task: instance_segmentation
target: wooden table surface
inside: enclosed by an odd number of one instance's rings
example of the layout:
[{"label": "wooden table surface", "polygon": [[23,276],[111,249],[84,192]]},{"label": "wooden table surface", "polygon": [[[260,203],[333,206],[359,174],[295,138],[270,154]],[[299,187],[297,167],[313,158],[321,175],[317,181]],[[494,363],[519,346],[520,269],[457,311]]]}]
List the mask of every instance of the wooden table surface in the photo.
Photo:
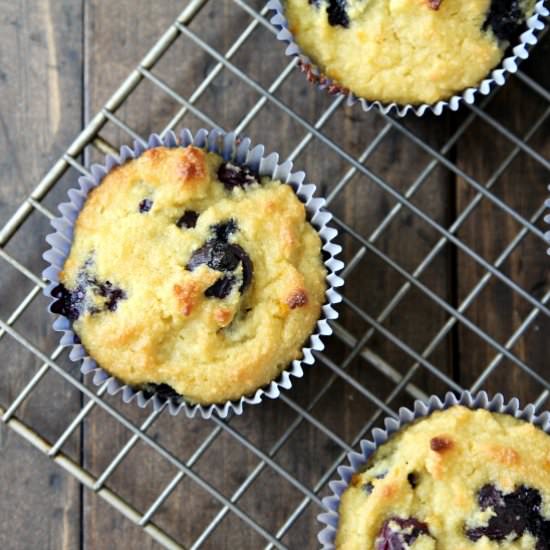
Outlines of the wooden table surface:
[{"label": "wooden table surface", "polygon": [[[29,194],[49,168],[183,8],[182,1],[106,0],[0,0],[0,228]],[[150,537],[5,426],[0,423],[0,549],[66,549],[159,548]],[[526,218],[531,218],[547,197],[548,171],[527,151],[514,152],[514,143],[470,110],[464,108],[457,114],[405,119],[403,126],[439,150],[470,115],[474,119],[445,155],[459,170],[436,166],[411,201],[447,229],[476,195],[469,177],[485,185],[505,160],[508,164],[493,182],[494,196]],[[332,337],[321,361],[287,394],[292,401],[268,402],[231,421],[230,426],[267,453],[296,417],[292,402],[305,408],[334,371],[334,365],[344,366],[351,377],[394,409],[413,401],[410,392],[389,397],[397,382],[375,368],[372,357],[380,357],[398,378],[412,369],[416,359],[378,331],[369,335],[369,320],[347,303],[341,309],[341,322],[349,342]],[[380,236],[372,234],[396,201],[365,176],[355,174],[329,206],[340,219],[411,273],[442,237],[440,233],[405,207]],[[375,112],[340,106],[323,126],[323,132],[356,157],[383,131],[387,133],[366,164],[402,194],[430,163],[430,155]],[[55,373],[48,373],[16,414],[47,440],[54,441],[83,406],[83,396]],[[466,388],[473,384],[497,354],[491,346],[459,321],[427,357],[434,368]],[[138,443],[106,484],[139,510],[144,512],[177,471],[159,458],[144,443]],[[130,433],[97,406],[70,438],[62,451],[97,477],[129,439]],[[533,307],[530,303],[493,276],[465,313],[468,319],[500,344],[506,344]],[[277,463],[311,489],[340,453],[337,443],[309,422],[303,422],[275,456]],[[221,507],[186,477],[155,516],[156,523],[183,545],[190,546]],[[456,309],[487,271],[466,252],[446,244],[418,279]],[[460,240],[488,262],[494,262],[519,232],[522,225],[485,197],[455,233]],[[382,326],[420,354],[449,318],[449,314],[420,290],[414,287]],[[339,377],[311,413],[349,444],[377,409],[364,391]],[[223,430],[193,469],[229,498],[258,463],[258,457]],[[367,253],[347,277],[344,296],[372,317],[377,317],[405,280],[376,255]],[[270,531],[277,531],[304,496],[268,467],[237,504]],[[488,102],[490,117],[521,138],[550,107],[542,96],[515,77]],[[260,97],[231,73],[223,71],[196,104],[223,128],[235,127]],[[539,301],[549,291],[549,266],[542,240],[530,232],[500,266],[500,271]],[[150,82],[143,82],[116,115],[141,136],[163,129],[180,106]],[[187,40],[179,39],[154,70],[186,99],[214,65],[214,61]],[[190,28],[224,53],[250,21],[235,2],[218,0],[207,2]],[[267,88],[286,65],[283,48],[265,28],[253,32],[246,47],[237,53],[233,61]],[[303,137],[306,131],[268,103],[244,132],[286,158]],[[147,433],[184,461],[215,427],[214,423],[162,415]],[[0,405],[7,406],[41,365],[36,358],[10,338],[0,339]],[[348,167],[327,145],[312,140],[295,161],[328,196]],[[38,275],[44,266],[41,256],[49,222],[35,211],[4,249]],[[513,354],[546,380],[550,380],[548,357],[548,317],[541,313],[511,347]],[[507,358],[500,362],[481,387],[526,400],[537,400],[545,387]],[[275,94],[313,124],[333,100],[315,91],[296,70]],[[45,308],[46,300],[39,295],[14,327],[42,350],[51,354],[58,341]],[[208,548],[259,548],[263,539],[230,513],[204,545]],[[0,318],[6,319],[33,285],[0,258]],[[309,505],[282,542],[292,548],[315,548],[317,506]],[[546,89],[550,89],[550,40],[545,39],[522,69]],[[426,367],[416,370],[411,381],[424,393],[442,393],[449,387]],[[52,211],[76,179],[77,171],[69,171],[42,202]],[[550,154],[549,123],[545,122],[529,139],[531,150],[547,159]],[[106,399],[132,421],[142,423],[147,413],[122,404],[117,396]],[[100,134],[116,147],[130,138],[109,122]],[[340,237],[348,263],[360,248],[357,240],[348,235]],[[79,368],[62,355],[58,362],[76,377]],[[180,124],[196,129],[204,124],[189,114]],[[102,158],[91,146],[82,162]],[[348,344],[366,338],[354,354]],[[532,225],[545,231],[540,213]],[[248,3],[261,9],[260,0]]]}]

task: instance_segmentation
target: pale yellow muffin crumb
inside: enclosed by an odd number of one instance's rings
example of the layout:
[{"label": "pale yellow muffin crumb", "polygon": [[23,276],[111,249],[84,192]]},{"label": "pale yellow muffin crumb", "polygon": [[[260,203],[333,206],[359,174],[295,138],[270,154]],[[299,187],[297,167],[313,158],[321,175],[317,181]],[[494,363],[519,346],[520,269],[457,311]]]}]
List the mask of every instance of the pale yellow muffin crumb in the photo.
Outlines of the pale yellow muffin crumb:
[{"label": "pale yellow muffin crumb", "polygon": [[[244,186],[225,186],[218,178],[222,157],[195,147],[164,148],[159,146],[111,171],[89,196],[77,219],[71,251],[59,280],[64,286],[61,307],[72,306],[73,328],[87,351],[102,368],[124,382],[141,388],[151,384],[167,384],[191,403],[220,403],[247,395],[276,378],[291,361],[301,357],[301,347],[314,328],[324,301],[326,271],[321,258],[321,238],[306,218],[306,209],[289,185],[263,177],[260,183],[250,174]],[[227,271],[206,261],[217,253],[223,262],[234,262]],[[229,170],[240,170],[229,163]],[[211,252],[217,242],[218,252]]]},{"label": "pale yellow muffin crumb", "polygon": [[[550,538],[537,538],[527,529],[518,537],[512,531],[500,542],[481,535],[476,542],[467,537],[467,530],[486,527],[491,518],[501,512],[490,506],[483,510],[479,504],[479,492],[484,487],[492,486],[489,492],[500,491],[503,497],[516,491],[537,490],[542,503],[537,511],[528,511],[530,515],[539,514],[541,521],[550,521],[550,436],[535,426],[507,415],[457,406],[442,412],[436,412],[403,428],[377,449],[364,470],[354,475],[340,502],[336,547],[342,550],[370,550],[389,547],[376,542],[386,521],[395,532],[401,529],[394,518],[413,519],[426,525],[404,548],[416,550],[477,550],[546,549],[550,547]],[[413,528],[410,524],[403,527],[411,535]]]},{"label": "pale yellow muffin crumb", "polygon": [[[467,88],[477,86],[501,60],[509,43],[498,38],[485,23],[492,0],[350,0],[344,1],[348,26],[330,24],[327,14],[328,0],[285,0],[285,13],[289,23],[289,29],[303,52],[329,77],[358,96],[369,100],[402,104],[430,104],[446,99]],[[521,9],[525,17],[533,12],[535,0],[520,0]]]}]

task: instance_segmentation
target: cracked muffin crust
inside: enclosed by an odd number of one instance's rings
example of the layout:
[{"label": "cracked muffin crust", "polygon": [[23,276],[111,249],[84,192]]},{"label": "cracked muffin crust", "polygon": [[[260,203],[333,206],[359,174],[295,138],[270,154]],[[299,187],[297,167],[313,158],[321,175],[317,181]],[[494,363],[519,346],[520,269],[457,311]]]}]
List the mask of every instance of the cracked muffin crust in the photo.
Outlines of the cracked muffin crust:
[{"label": "cracked muffin crust", "polygon": [[342,87],[367,100],[402,104],[430,104],[447,99],[469,87],[476,87],[501,60],[510,44],[514,44],[525,27],[525,20],[533,13],[535,0],[284,0],[285,14],[289,24],[289,29],[300,48],[324,74]]},{"label": "cracked muffin crust", "polygon": [[338,549],[385,550],[550,550],[550,436],[531,424],[508,415],[455,406],[445,411],[438,411],[403,428],[378,448],[362,471],[354,475],[340,502],[336,545]]},{"label": "cracked muffin crust", "polygon": [[306,208],[289,185],[258,176],[249,169],[225,161],[218,155],[192,146],[174,148],[156,147],[108,173],[99,186],[90,193],[77,219],[71,250],[60,276],[60,283],[51,293],[56,298],[51,311],[67,316],[86,350],[102,368],[123,382],[172,400],[182,396],[190,403],[211,404],[240,398],[271,382],[294,359],[301,357],[301,348],[319,318],[326,287],[320,236],[306,219]]}]

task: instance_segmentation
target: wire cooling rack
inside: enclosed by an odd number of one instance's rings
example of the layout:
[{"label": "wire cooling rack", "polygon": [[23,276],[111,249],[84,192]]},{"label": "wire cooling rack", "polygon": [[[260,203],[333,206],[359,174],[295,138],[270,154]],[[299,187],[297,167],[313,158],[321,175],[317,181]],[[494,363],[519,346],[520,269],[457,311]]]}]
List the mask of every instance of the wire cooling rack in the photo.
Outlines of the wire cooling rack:
[{"label": "wire cooling rack", "polygon": [[[6,365],[14,346],[32,358],[15,367],[28,371],[26,383],[0,402],[1,419],[12,429],[167,548],[221,547],[225,544],[241,547],[315,547],[315,515],[322,511],[321,497],[346,453],[386,416],[396,416],[397,407],[434,392],[511,388],[543,408],[550,391],[550,372],[544,362],[550,291],[538,258],[545,253],[543,193],[550,166],[543,149],[550,111],[550,94],[536,63],[521,68],[503,88],[457,114],[403,120],[344,106],[341,98],[320,94],[307,84],[274,36],[266,11],[242,0],[232,0],[240,26],[230,47],[222,52],[208,41],[198,22],[209,0],[192,0],[4,225],[0,233],[2,300],[5,309],[14,277],[25,279],[30,290],[0,317],[0,352]],[[23,318],[36,307],[45,308],[44,280],[21,259],[21,246],[37,258],[46,246],[41,238],[24,236],[29,219],[40,218],[44,236],[68,180],[71,186],[98,153],[114,153],[121,143],[145,138],[121,114],[142,85],[170,100],[164,131],[185,126],[230,127],[218,121],[220,99],[208,97],[212,90],[224,89],[224,101],[245,107],[232,127],[251,136],[255,144],[266,139],[318,182],[335,216],[346,258],[341,318],[333,324],[335,334],[313,368],[277,401],[246,409],[243,416],[210,422],[130,407],[84,380],[60,346],[45,350]],[[25,418],[25,405],[35,399],[47,376],[80,395],[80,406],[71,418],[61,406],[57,412],[65,427],[55,434]],[[170,84],[170,76],[161,76],[163,61],[179,46],[188,58],[198,56],[208,69],[199,83]],[[103,423],[124,429],[123,445],[113,450],[107,426],[103,439],[81,438],[83,448],[94,444],[101,461],[83,461],[83,451],[73,451],[72,439],[100,412]],[[135,473],[136,492],[117,485],[117,473],[128,467],[136,447],[146,451],[149,462],[147,492]],[[273,50],[281,67],[267,79],[260,69]],[[249,47],[258,52],[254,63],[243,70],[240,55]],[[532,278],[509,265],[539,265]],[[219,468],[229,469],[230,481],[216,479],[211,473]],[[430,131],[439,124],[448,130],[443,140]],[[513,87],[520,103],[510,106],[506,95]],[[304,94],[314,104],[310,111],[302,110]],[[478,158],[477,164],[463,165],[464,156]],[[544,37],[531,56],[549,43]],[[172,440],[185,439],[184,450]],[[169,516],[174,507],[180,516]]]}]

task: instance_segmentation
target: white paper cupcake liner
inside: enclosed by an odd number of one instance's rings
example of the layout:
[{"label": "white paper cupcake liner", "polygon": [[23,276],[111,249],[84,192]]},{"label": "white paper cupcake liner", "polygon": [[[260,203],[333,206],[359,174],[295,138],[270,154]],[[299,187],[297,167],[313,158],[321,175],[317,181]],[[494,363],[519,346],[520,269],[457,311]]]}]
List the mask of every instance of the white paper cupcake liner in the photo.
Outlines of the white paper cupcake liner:
[{"label": "white paper cupcake liner", "polygon": [[[342,248],[333,242],[338,233],[330,224],[332,215],[324,209],[325,200],[315,196],[316,185],[305,182],[305,172],[292,172],[293,164],[290,160],[279,165],[279,156],[275,152],[264,157],[264,148],[261,144],[252,148],[250,138],[240,139],[233,133],[201,129],[194,136],[188,128],[180,132],[180,143],[174,133],[170,132],[163,137],[155,134],[150,136],[145,147],[136,140],[134,147],[122,146],[118,157],[107,155],[104,165],[95,164],[90,168],[91,176],[79,177],[80,188],[68,190],[69,201],[58,206],[62,216],[51,221],[55,231],[45,238],[51,248],[42,255],[49,265],[43,272],[43,277],[50,282],[43,293],[54,301],[51,291],[59,284],[59,274],[69,253],[73,236],[74,224],[89,192],[97,186],[111,169],[139,156],[147,149],[160,146],[173,147],[193,145],[219,154],[225,159],[249,167],[261,176],[266,176],[283,181],[290,185],[305,205],[310,222],[317,230],[323,242],[324,263],[327,270],[327,289],[320,319],[302,351],[302,359],[293,361],[278,378],[265,387],[256,390],[254,394],[221,404],[204,405],[186,403],[183,399],[179,402],[169,401],[168,407],[173,416],[183,410],[190,417],[200,414],[203,418],[209,418],[215,413],[223,419],[231,413],[242,415],[244,404],[259,404],[264,397],[274,399],[279,396],[281,389],[291,389],[293,377],[303,377],[303,365],[312,365],[314,361],[313,352],[325,349],[321,339],[333,333],[329,321],[339,317],[334,305],[341,302],[341,297],[334,289],[343,285],[343,279],[336,274],[345,266],[337,257]],[[84,375],[93,373],[93,383],[98,386],[107,382],[108,394],[120,393],[124,402],[129,403],[135,400],[142,409],[150,404],[157,410],[164,405],[165,400],[156,393],[149,394],[125,384],[106,372],[89,356],[72,329],[71,321],[63,316],[58,316],[53,324],[54,330],[62,332],[61,345],[71,348],[69,356],[72,361],[81,361],[81,371]]]},{"label": "white paper cupcake liner", "polygon": [[527,30],[520,35],[520,42],[512,48],[512,55],[504,58],[496,69],[476,87],[468,88],[446,100],[431,104],[414,105],[410,104],[401,105],[397,103],[383,103],[379,101],[372,101],[359,97],[322,73],[319,67],[303,52],[295,41],[289,27],[281,0],[270,0],[266,6],[276,13],[271,19],[271,23],[278,29],[277,38],[288,45],[285,51],[286,55],[298,58],[302,69],[306,74],[309,80],[316,84],[319,89],[326,90],[332,94],[346,96],[346,105],[352,105],[358,102],[365,112],[375,107],[385,114],[395,113],[398,117],[403,117],[411,112],[418,116],[422,116],[428,111],[440,116],[447,107],[452,111],[457,111],[461,103],[472,104],[476,101],[476,94],[488,95],[494,87],[504,85],[509,73],[515,73],[518,68],[518,63],[528,57],[530,48],[537,43],[539,33],[544,27],[543,17],[548,16],[550,12],[545,6],[545,0],[540,0],[536,3],[533,15],[526,20]]},{"label": "white paper cupcake liner", "polygon": [[468,391],[464,391],[458,397],[450,392],[446,394],[443,400],[436,396],[431,396],[427,401],[415,400],[412,410],[404,407],[399,409],[398,419],[386,418],[384,422],[385,430],[377,428],[373,429],[371,441],[365,439],[360,442],[360,451],[349,453],[347,457],[350,465],[341,465],[337,471],[340,478],[329,483],[332,494],[322,499],[324,507],[329,511],[318,515],[318,520],[325,526],[317,536],[323,550],[334,549],[339,517],[338,511],[341,497],[349,485],[353,474],[361,470],[378,447],[387,441],[391,435],[418,419],[428,416],[435,411],[444,410],[457,405],[462,405],[471,409],[485,409],[492,412],[508,414],[514,417],[532,423],[550,435],[550,412],[546,411],[537,416],[534,404],[529,404],[522,409],[518,398],[513,398],[507,403],[502,394],[497,394],[491,398],[483,391],[473,394]]}]

